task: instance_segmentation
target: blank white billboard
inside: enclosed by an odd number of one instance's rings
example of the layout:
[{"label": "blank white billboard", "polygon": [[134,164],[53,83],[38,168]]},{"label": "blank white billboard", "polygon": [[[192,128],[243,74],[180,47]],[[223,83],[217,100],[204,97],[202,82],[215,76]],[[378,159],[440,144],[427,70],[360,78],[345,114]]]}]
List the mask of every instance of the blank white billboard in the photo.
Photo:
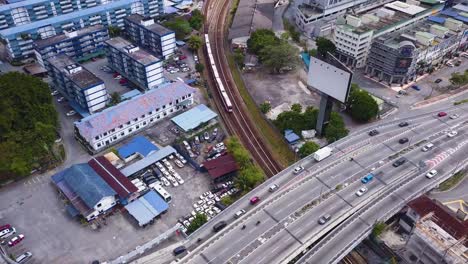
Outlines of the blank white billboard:
[{"label": "blank white billboard", "polygon": [[346,71],[318,59],[314,57],[311,57],[309,68],[308,77],[308,84],[314,88],[330,96],[343,103],[345,103],[348,96],[352,75],[350,71]]}]

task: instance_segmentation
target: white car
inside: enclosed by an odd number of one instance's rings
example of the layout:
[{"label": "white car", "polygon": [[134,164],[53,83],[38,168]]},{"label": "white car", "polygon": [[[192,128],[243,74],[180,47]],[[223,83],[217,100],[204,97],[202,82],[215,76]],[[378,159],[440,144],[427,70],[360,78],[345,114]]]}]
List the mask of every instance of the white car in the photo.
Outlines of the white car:
[{"label": "white car", "polygon": [[167,157],[171,160],[174,159],[174,155],[170,155]]},{"label": "white car", "polygon": [[427,178],[430,179],[434,177],[438,173],[437,170],[433,170],[429,171],[426,175]]},{"label": "white car", "polygon": [[56,90],[55,90],[51,92],[51,95],[54,96],[59,94],[60,93]]},{"label": "white car", "polygon": [[162,164],[158,162],[155,163],[158,168],[160,169],[164,168]]},{"label": "white car", "polygon": [[168,179],[164,177],[161,177],[161,181],[162,181],[165,187],[170,186],[170,183]]},{"label": "white car", "polygon": [[301,166],[299,166],[294,169],[294,174],[298,174],[304,170],[305,169]]},{"label": "white car", "polygon": [[57,102],[61,102],[65,100],[65,98],[63,97],[61,97],[57,99]]},{"label": "white car", "polygon": [[194,60],[197,61],[198,61],[198,56],[196,55],[194,55]]},{"label": "white car", "polygon": [[451,131],[446,135],[450,138],[455,137],[458,133],[456,132],[458,131]]},{"label": "white car", "polygon": [[123,76],[119,75],[113,78],[116,80],[119,80],[123,78],[121,77]]},{"label": "white car", "polygon": [[77,113],[73,110],[70,111],[65,114],[68,116],[76,115],[75,114]]},{"label": "white car", "polygon": [[180,160],[176,159],[174,162],[176,165],[177,166],[180,168],[184,167],[184,165]]},{"label": "white car", "polygon": [[184,184],[184,180],[178,175],[176,176],[175,177],[177,181],[180,185]]},{"label": "white car", "polygon": [[169,179],[173,186],[176,187],[179,185],[175,178],[173,177],[169,177]]},{"label": "white car", "polygon": [[364,195],[364,193],[366,193],[368,189],[365,187],[363,187],[357,191],[356,194],[359,198],[360,196]]},{"label": "white car", "polygon": [[450,116],[450,119],[456,119],[461,115],[455,114],[454,114]]}]

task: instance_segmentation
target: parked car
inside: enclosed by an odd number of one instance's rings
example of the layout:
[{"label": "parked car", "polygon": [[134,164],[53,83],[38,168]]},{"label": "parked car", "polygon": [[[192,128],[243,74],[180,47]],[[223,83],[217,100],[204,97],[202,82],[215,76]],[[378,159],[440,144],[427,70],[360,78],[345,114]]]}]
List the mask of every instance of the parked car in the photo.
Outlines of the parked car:
[{"label": "parked car", "polygon": [[459,133],[457,131],[451,131],[446,135],[450,138],[456,137],[455,136]]},{"label": "parked car", "polygon": [[206,141],[208,141],[210,137],[208,132],[204,132],[203,136]]},{"label": "parked car", "polygon": [[454,114],[450,116],[450,119],[455,119],[459,118],[460,115],[456,114]]},{"label": "parked car", "polygon": [[443,117],[447,115],[447,113],[445,112],[440,112],[436,115],[439,117]]},{"label": "parked car", "polygon": [[11,225],[7,224],[6,225],[0,226],[0,231],[4,231],[3,230],[11,228]]},{"label": "parked car", "polygon": [[12,247],[16,245],[22,241],[22,240],[26,237],[22,234],[19,235],[14,237],[8,242],[8,246]]},{"label": "parked car", "polygon": [[12,228],[5,229],[1,231],[0,232],[0,238],[5,238],[10,236],[16,233],[16,229],[14,227],[10,227]]},{"label": "parked car", "polygon": [[186,251],[186,247],[184,246],[180,246],[176,248],[173,250],[174,255],[176,256],[185,252]]},{"label": "parked car", "polygon": [[434,177],[438,173],[437,170],[433,170],[429,171],[426,175],[426,177],[430,179]]},{"label": "parked car", "polygon": [[437,84],[443,81],[442,80],[442,79],[439,78],[435,80],[435,84],[436,82]]},{"label": "parked car", "polygon": [[73,110],[70,111],[65,114],[68,116],[76,115],[75,114],[77,113]]},{"label": "parked car", "polygon": [[372,130],[368,133],[370,137],[371,136],[374,136],[379,134],[380,132],[378,130],[374,129]]},{"label": "parked car", "polygon": [[65,100],[65,98],[63,97],[59,97],[57,100],[57,102],[61,102]]},{"label": "parked car", "polygon": [[366,187],[363,187],[357,191],[356,194],[358,197],[359,197],[365,194],[368,190]]},{"label": "parked car", "polygon": [[55,90],[51,92],[51,95],[54,96],[59,94],[60,93],[56,90]]},{"label": "parked car", "polygon": [[187,58],[187,56],[186,55],[182,55],[178,57],[180,58],[178,59],[183,60]]},{"label": "parked car", "polygon": [[32,253],[30,252],[26,252],[22,254],[17,257],[16,258],[15,260],[16,262],[22,264],[20,263],[25,263],[32,257]]},{"label": "parked car", "polygon": [[327,214],[319,218],[318,223],[321,225],[323,225],[331,219],[331,215],[329,214]]},{"label": "parked car", "polygon": [[420,91],[421,90],[419,86],[415,85],[412,85],[411,88],[413,88],[415,90]]},{"label": "parked car", "polygon": [[272,184],[269,188],[269,192],[273,192],[277,190],[279,187],[277,184]]}]

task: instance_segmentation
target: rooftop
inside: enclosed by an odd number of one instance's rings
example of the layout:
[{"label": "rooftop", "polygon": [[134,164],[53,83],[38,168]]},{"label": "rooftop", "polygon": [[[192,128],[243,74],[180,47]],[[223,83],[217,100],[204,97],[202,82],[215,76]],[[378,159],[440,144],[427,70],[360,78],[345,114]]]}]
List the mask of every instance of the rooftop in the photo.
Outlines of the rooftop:
[{"label": "rooftop", "polygon": [[132,98],[117,105],[106,109],[102,111],[89,116],[75,123],[76,126],[84,138],[91,142],[94,138],[94,137],[126,123],[134,118],[138,118],[147,113],[163,106],[180,98],[189,94],[194,93],[195,90],[191,87],[179,81],[167,84],[166,84],[155,89],[150,90],[143,94]]},{"label": "rooftop", "polygon": [[273,20],[274,8],[275,0],[240,0],[237,9],[236,13],[233,20],[232,25],[229,31],[229,39],[233,39],[241,37],[250,36],[251,31],[254,31],[261,28],[272,29],[273,25]]},{"label": "rooftop", "polygon": [[236,162],[233,157],[229,154],[224,155],[217,158],[203,163],[203,167],[207,168],[209,175],[213,178],[211,179],[216,179],[227,174],[234,172],[238,170],[238,167]]},{"label": "rooftop", "polygon": [[120,171],[127,177],[128,177],[148,167],[158,161],[176,152],[174,148],[170,146],[166,146],[157,151],[152,153],[144,158],[124,168]]},{"label": "rooftop", "polygon": [[[161,61],[161,59],[156,57],[152,55],[148,52],[133,45],[131,42],[124,39],[120,37],[115,37],[117,38],[113,38],[106,41],[107,44],[113,47],[121,52],[126,54],[134,60],[144,65],[149,65]],[[128,51],[129,47],[131,47],[132,51]]]},{"label": "rooftop", "polygon": [[171,119],[173,122],[186,132],[195,129],[203,123],[207,122],[217,117],[217,114],[205,105],[204,104],[200,104],[185,112]]},{"label": "rooftop", "polygon": [[406,2],[396,1],[394,2],[383,5],[386,7],[393,10],[398,11],[405,13],[409,15],[415,15],[426,10],[425,8],[415,5],[404,3]]},{"label": "rooftop", "polygon": [[[65,40],[70,39],[65,33],[63,33],[44,39],[42,39],[34,41],[34,45],[39,49],[53,45],[61,42]],[[77,35],[76,37],[71,37],[74,38],[78,38],[84,35],[104,30],[108,30],[101,25],[93,25],[95,26],[90,26],[76,30],[75,31]]]},{"label": "rooftop", "polygon": [[146,137],[142,136],[136,136],[128,143],[117,150],[120,157],[124,158],[125,159],[134,154],[137,153],[144,157],[145,157],[152,153],[153,152],[158,150],[159,148],[149,141]]},{"label": "rooftop", "polygon": [[[86,89],[103,83],[104,82],[95,75],[77,63],[65,54],[59,54],[54,56],[47,59],[47,61],[57,69],[61,71],[69,77],[78,87],[82,89]],[[66,70],[67,67],[81,67],[81,70],[74,71],[71,73]]]},{"label": "rooftop", "polygon": [[[153,18],[146,18],[143,16],[139,14],[133,14],[126,17],[124,18],[127,20],[134,23],[146,28],[152,32],[160,36],[162,36],[170,34],[174,34],[174,31],[168,29],[161,25],[157,23],[155,23]],[[154,23],[151,24],[146,26],[142,25],[141,22],[143,20],[153,20]]]},{"label": "rooftop", "polygon": [[130,214],[137,220],[140,227],[147,224],[156,217],[162,213],[168,210],[169,206],[155,191],[151,190],[137,200],[132,202],[125,207]]}]

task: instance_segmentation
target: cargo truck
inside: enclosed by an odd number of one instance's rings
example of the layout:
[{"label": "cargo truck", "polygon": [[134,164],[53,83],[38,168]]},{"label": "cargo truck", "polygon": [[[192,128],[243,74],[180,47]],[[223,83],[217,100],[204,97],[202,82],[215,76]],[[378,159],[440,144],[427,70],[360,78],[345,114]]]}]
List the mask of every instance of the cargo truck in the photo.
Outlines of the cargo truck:
[{"label": "cargo truck", "polygon": [[326,158],[331,155],[332,151],[332,148],[328,147],[325,147],[320,149],[313,154],[313,156],[316,161],[320,161]]}]

